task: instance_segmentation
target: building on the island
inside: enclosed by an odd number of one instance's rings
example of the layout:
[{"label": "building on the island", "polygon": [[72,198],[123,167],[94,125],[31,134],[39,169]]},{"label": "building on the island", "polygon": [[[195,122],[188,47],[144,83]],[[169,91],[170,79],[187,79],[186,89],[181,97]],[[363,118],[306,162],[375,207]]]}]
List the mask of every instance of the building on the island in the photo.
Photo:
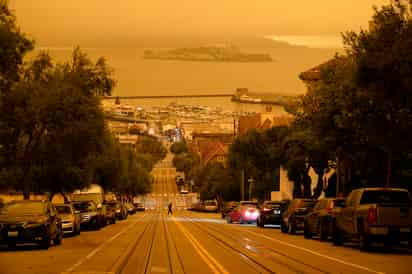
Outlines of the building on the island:
[{"label": "building on the island", "polygon": [[212,141],[208,143],[207,142],[206,146],[203,146],[201,151],[200,152],[200,158],[201,164],[205,166],[209,164],[214,162],[221,163],[226,166],[226,163],[228,155],[228,151],[229,147],[228,144],[225,144],[220,141]]}]

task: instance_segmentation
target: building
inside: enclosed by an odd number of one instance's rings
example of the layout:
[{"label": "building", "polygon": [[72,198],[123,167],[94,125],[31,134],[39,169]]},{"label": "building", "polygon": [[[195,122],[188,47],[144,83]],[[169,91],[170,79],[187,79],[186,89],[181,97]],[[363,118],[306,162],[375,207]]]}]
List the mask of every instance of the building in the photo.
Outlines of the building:
[{"label": "building", "polygon": [[260,113],[246,116],[239,117],[238,128],[238,134],[244,134],[251,129],[264,130],[268,129],[275,126],[287,126],[291,124],[294,118],[290,115],[285,115],[279,116],[269,112],[264,113]]},{"label": "building", "polygon": [[213,132],[194,132],[192,135],[192,143],[194,152],[198,153],[200,155],[202,151],[205,151],[209,145],[209,143],[218,142],[222,143],[224,145],[228,146],[233,143],[234,137],[233,133]]},{"label": "building", "polygon": [[210,163],[216,162],[221,163],[224,165],[226,165],[228,154],[229,146],[219,141],[213,141],[209,142],[205,147],[204,145],[203,150],[200,151],[200,158],[201,164],[205,166]]}]

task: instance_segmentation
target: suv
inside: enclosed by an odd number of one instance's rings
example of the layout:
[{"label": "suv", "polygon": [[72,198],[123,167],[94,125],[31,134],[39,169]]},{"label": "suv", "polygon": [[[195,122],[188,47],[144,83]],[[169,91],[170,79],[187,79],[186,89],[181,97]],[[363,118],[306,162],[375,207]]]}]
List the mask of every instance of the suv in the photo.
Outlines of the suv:
[{"label": "suv", "polygon": [[282,214],[281,227],[281,232],[286,233],[295,234],[296,232],[304,229],[304,217],[311,211],[315,204],[317,200],[307,199],[303,199],[293,199],[289,205],[286,211]]},{"label": "suv", "polygon": [[326,198],[318,201],[311,212],[305,217],[304,222],[304,238],[312,238],[313,235],[319,235],[321,241],[327,240],[329,236],[332,236],[333,224],[335,220],[336,215],[341,209],[344,205],[345,200],[342,198]]},{"label": "suv", "polygon": [[43,248],[48,249],[52,240],[55,245],[60,245],[63,237],[61,220],[58,216],[57,212],[53,204],[48,201],[41,201],[25,200],[23,201],[13,201],[3,206],[0,210],[0,243],[4,243],[13,248],[17,243],[37,243]]},{"label": "suv", "polygon": [[96,203],[93,201],[74,201],[73,204],[74,208],[78,211],[80,211],[81,226],[84,227],[90,228],[99,229],[105,224],[104,217],[101,210],[98,209]]}]

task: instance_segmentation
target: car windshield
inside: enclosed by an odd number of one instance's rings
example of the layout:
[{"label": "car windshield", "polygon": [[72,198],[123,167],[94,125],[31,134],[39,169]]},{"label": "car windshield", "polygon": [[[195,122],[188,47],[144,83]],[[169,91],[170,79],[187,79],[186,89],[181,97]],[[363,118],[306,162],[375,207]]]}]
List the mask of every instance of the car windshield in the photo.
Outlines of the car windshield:
[{"label": "car windshield", "polygon": [[309,208],[313,207],[316,203],[316,201],[308,201],[302,200],[298,205],[298,207],[305,208]]},{"label": "car windshield", "polygon": [[1,209],[0,214],[10,215],[15,216],[23,216],[40,215],[45,213],[45,208],[43,203],[41,202],[12,202],[8,204],[7,204],[2,208]]},{"label": "car windshield", "polygon": [[118,203],[109,203],[106,205],[110,208],[112,208],[116,209],[120,208],[120,204]]},{"label": "car windshield", "polygon": [[360,204],[386,203],[411,203],[411,200],[408,192],[406,191],[380,190],[368,190],[363,193]]},{"label": "car windshield", "polygon": [[343,207],[345,203],[345,200],[343,199],[336,199],[338,200],[334,200],[333,203],[334,207]]},{"label": "car windshield", "polygon": [[282,206],[282,203],[280,202],[268,202],[270,203],[265,203],[264,206],[266,208],[270,208],[270,209],[274,208],[278,208]]},{"label": "car windshield", "polygon": [[217,205],[215,201],[206,201],[205,204],[207,206],[216,206]]},{"label": "car windshield", "polygon": [[257,207],[257,203],[251,202],[249,203],[241,203],[241,206],[244,207],[251,207],[256,208]]},{"label": "car windshield", "polygon": [[57,205],[55,206],[58,213],[59,214],[70,214],[72,213],[71,211],[71,207],[69,206],[61,205]]},{"label": "car windshield", "polygon": [[74,208],[79,211],[82,212],[87,212],[95,210],[95,207],[93,203],[89,202],[85,202],[83,203],[77,203],[73,204]]}]

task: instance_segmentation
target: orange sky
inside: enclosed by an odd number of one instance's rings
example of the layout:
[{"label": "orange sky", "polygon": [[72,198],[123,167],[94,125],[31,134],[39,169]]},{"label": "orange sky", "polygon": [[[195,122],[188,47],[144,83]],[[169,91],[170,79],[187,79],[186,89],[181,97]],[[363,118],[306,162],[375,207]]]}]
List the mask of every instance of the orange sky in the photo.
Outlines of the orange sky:
[{"label": "orange sky", "polygon": [[18,21],[25,32],[29,33],[41,44],[49,44],[62,39],[80,41],[86,37],[97,37],[114,35],[129,37],[139,36],[188,35],[209,36],[213,34],[225,35],[337,35],[342,31],[350,29],[357,30],[362,26],[366,26],[373,12],[372,6],[385,4],[390,0],[234,0],[84,0],[9,0],[18,17]]}]

